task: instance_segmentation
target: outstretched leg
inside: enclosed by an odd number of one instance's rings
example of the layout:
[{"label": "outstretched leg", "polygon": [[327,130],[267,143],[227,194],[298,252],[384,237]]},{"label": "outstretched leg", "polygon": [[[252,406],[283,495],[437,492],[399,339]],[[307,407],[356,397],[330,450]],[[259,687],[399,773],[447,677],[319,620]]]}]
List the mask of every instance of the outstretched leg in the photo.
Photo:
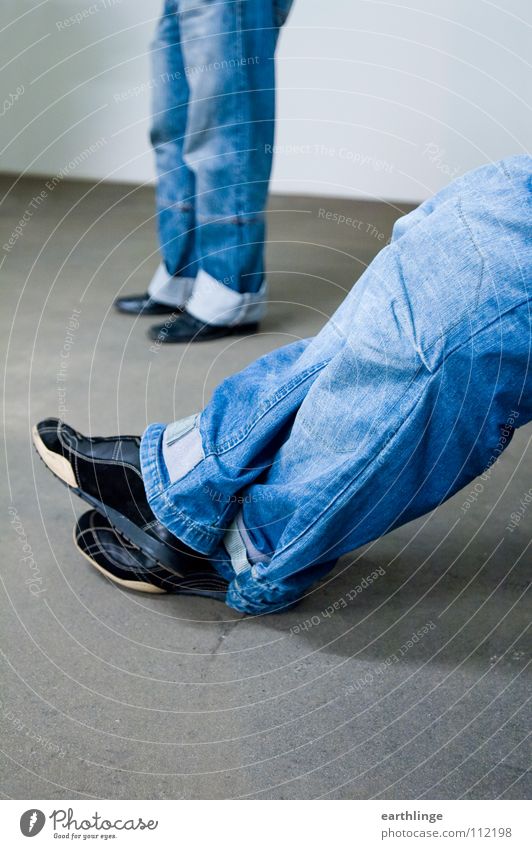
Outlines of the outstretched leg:
[{"label": "outstretched leg", "polygon": [[170,568],[179,582],[209,561],[230,583],[226,602],[240,611],[261,613],[294,603],[314,580],[328,570],[338,556],[435,507],[491,465],[509,443],[514,428],[532,419],[530,287],[532,275],[532,157],[515,157],[466,175],[396,226],[394,241],[380,253],[333,317],[314,339],[298,342],[268,354],[219,386],[203,412],[170,425],[154,424],[147,429],[140,444],[136,437],[87,438],[54,419],[38,424],[34,441],[44,461],[62,480],[106,516],[125,538]]},{"label": "outstretched leg", "polygon": [[340,555],[433,508],[489,467],[509,441],[512,430],[532,417],[530,291],[532,244],[530,225],[532,159],[516,157],[466,175],[397,228],[395,240],[375,260],[335,315],[316,338],[274,351],[220,386],[202,414],[167,427],[155,424],[145,433],[141,448],[143,476],[151,506],[161,522],[193,548],[220,559],[219,566],[232,581],[228,601],[238,609],[257,613],[293,602]]}]

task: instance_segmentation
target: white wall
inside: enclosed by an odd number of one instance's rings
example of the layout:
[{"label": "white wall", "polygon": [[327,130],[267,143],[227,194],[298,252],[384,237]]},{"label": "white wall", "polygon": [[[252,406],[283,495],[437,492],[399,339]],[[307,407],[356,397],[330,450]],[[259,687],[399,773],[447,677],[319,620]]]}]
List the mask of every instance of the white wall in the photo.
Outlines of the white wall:
[{"label": "white wall", "polygon": [[[453,175],[501,156],[532,149],[530,40],[532,11],[530,0],[297,0],[281,40],[278,57],[279,101],[278,147],[272,185],[273,191],[420,200],[439,188]],[[1,170],[42,174],[61,172],[69,176],[142,182],[153,178],[151,155],[147,141],[150,75],[147,48],[161,4],[156,0],[3,0],[0,43],[3,97],[7,99],[0,111]],[[62,22],[84,9],[87,17],[67,28]]]}]

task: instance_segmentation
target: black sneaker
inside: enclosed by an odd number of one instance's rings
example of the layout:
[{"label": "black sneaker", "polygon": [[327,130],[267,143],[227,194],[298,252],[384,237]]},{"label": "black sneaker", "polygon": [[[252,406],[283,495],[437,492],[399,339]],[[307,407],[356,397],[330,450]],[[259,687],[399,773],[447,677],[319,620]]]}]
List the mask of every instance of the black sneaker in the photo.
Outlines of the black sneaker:
[{"label": "black sneaker", "polygon": [[79,496],[96,509],[130,542],[155,561],[174,568],[178,557],[204,557],[191,549],[172,534],[157,520],[148,503],[141,474],[140,461],[140,436],[88,437],[81,434],[60,420],[51,418],[42,421],[33,427],[33,441],[38,454],[52,473]]},{"label": "black sneaker", "polygon": [[91,510],[82,515],[77,522],[74,529],[74,543],[83,556],[106,577],[123,588],[148,593],[168,593],[205,596],[224,601],[227,589],[227,583],[203,556],[176,558],[175,568],[171,569],[156,561],[125,539],[109,521],[95,510]]},{"label": "black sneaker", "polygon": [[255,322],[233,325],[217,325],[207,324],[193,316],[185,310],[180,314],[176,315],[172,320],[167,320],[164,324],[152,326],[148,331],[148,336],[151,340],[160,344],[175,343],[182,343],[209,341],[235,335],[245,335],[257,332],[259,328],[259,323]]}]

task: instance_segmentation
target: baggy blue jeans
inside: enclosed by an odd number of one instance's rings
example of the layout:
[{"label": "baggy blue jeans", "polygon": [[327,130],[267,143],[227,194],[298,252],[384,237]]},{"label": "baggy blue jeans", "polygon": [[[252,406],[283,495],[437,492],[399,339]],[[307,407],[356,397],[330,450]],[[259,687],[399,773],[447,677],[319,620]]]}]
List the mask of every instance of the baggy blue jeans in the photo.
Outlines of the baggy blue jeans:
[{"label": "baggy blue jeans", "polygon": [[141,443],[142,470],[149,502],[161,522],[192,547],[211,556],[230,582],[227,603],[237,610],[255,614],[280,609],[298,600],[312,583],[328,571],[339,556],[433,509],[490,467],[510,441],[514,429],[532,418],[531,317],[532,255],[532,156],[512,157],[466,174],[395,224],[391,243],[381,251],[319,335],[273,351],[220,384],[203,412],[170,425],[154,424],[147,428]]},{"label": "baggy blue jeans", "polygon": [[275,110],[275,71],[273,58],[280,26],[289,14],[290,0],[166,0],[152,47],[152,122],[151,139],[155,154],[157,177],[156,199],[159,242],[163,261],[148,289],[154,299],[179,307],[188,300],[187,310],[200,320],[213,324],[231,324],[259,320],[265,308],[266,294],[264,271],[265,208],[272,162]]}]

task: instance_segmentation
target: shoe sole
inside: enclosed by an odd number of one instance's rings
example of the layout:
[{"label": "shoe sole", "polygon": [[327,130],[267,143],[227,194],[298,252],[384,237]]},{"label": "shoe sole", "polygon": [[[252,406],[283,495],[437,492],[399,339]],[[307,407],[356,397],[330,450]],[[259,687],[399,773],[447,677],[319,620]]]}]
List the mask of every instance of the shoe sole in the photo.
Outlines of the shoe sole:
[{"label": "shoe sole", "polygon": [[41,438],[36,426],[32,427],[32,435],[34,446],[41,460],[53,475],[72,491],[108,519],[111,523],[129,543],[138,548],[152,559],[160,564],[177,577],[181,577],[179,566],[179,559],[175,552],[167,545],[147,535],[141,528],[118,511],[85,492],[79,488],[72,465],[66,458],[48,449]]},{"label": "shoe sole", "polygon": [[168,594],[166,590],[149,583],[140,581],[131,581],[126,579],[122,579],[114,575],[103,567],[86,552],[80,544],[79,539],[84,535],[77,533],[78,527],[76,523],[73,532],[73,538],[74,544],[77,549],[87,561],[105,577],[117,585],[125,589],[140,592],[152,594]]},{"label": "shoe sole", "polygon": [[241,325],[229,326],[226,333],[209,337],[202,337],[199,333],[186,339],[176,339],[168,338],[169,334],[163,334],[161,330],[157,335],[151,335],[151,329],[147,334],[150,341],[162,344],[176,344],[203,343],[216,341],[230,336],[234,336],[252,334],[257,332],[259,328],[259,323],[250,323]]},{"label": "shoe sole", "polygon": [[36,426],[32,427],[32,436],[34,445],[40,457],[50,471],[58,478],[69,487],[76,490],[78,487],[73,468],[70,462],[64,457],[59,454],[48,449],[42,440]]},{"label": "shoe sole", "polygon": [[[84,544],[84,534],[90,534],[90,539],[98,543],[97,530],[111,530],[115,531],[116,541],[120,546],[125,540],[117,529],[112,526],[98,528],[91,524],[90,528],[84,530],[80,529],[81,522],[92,513],[97,513],[102,521],[106,518],[94,511],[79,517],[74,528],[73,535],[74,545],[87,561],[99,571],[102,575],[121,587],[128,590],[153,594],[171,594],[193,596],[197,596],[214,599],[225,603],[226,589],[204,589],[200,587],[178,586],[171,592],[148,581],[124,579],[117,576],[97,560],[95,555],[90,554]],[[100,544],[100,550],[104,560],[110,560],[110,556]],[[156,562],[155,566],[162,566]],[[188,580],[183,577],[184,581]]]},{"label": "shoe sole", "polygon": [[169,307],[165,310],[156,312],[152,312],[145,310],[133,310],[121,308],[115,304],[114,307],[119,314],[133,316],[137,316],[155,319],[173,314],[173,313],[178,314],[183,311],[183,307]]}]

